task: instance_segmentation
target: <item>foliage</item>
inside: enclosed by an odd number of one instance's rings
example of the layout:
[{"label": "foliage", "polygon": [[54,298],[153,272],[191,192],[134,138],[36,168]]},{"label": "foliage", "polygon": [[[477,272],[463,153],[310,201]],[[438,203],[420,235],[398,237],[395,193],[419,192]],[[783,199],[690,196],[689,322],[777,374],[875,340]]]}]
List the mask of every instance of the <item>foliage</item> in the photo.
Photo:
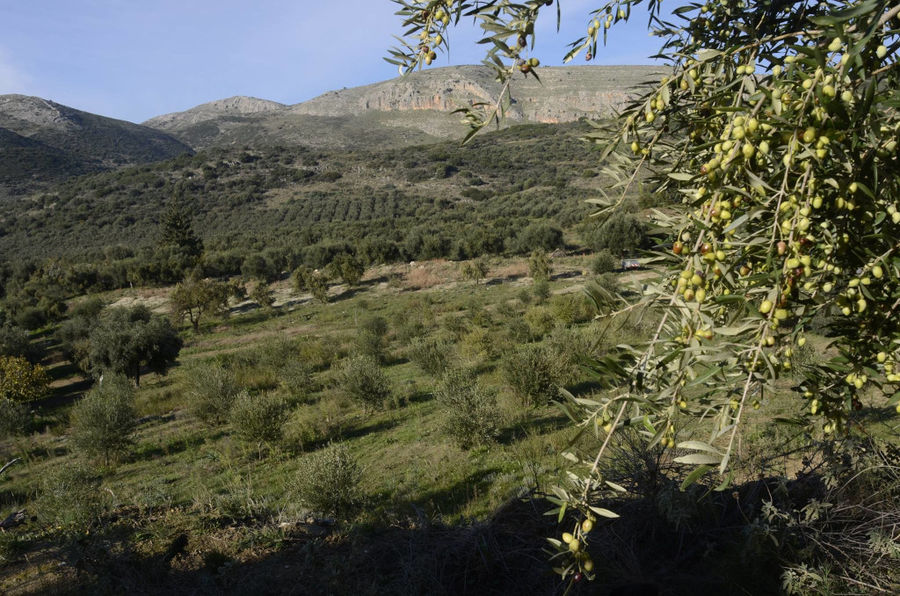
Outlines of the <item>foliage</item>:
[{"label": "foliage", "polygon": [[50,380],[49,376],[40,364],[32,364],[22,357],[12,356],[0,356],[0,399],[7,399],[20,402],[31,401],[42,398],[48,393]]},{"label": "foliage", "polygon": [[134,403],[134,392],[127,378],[117,375],[107,375],[100,383],[73,406],[70,417],[72,442],[76,448],[91,456],[100,456],[108,466],[111,458],[115,458],[133,444],[133,433],[136,426],[137,414]]},{"label": "foliage", "polygon": [[296,492],[301,501],[307,504],[315,510],[328,514],[347,516],[360,504],[361,497],[359,485],[362,476],[360,467],[355,458],[343,443],[335,443],[328,446],[301,459],[295,480]]},{"label": "foliage", "polygon": [[595,251],[607,251],[621,256],[634,253],[638,249],[647,248],[647,235],[645,226],[641,220],[633,214],[617,211],[596,228],[591,235],[589,243]]},{"label": "foliage", "polygon": [[268,284],[264,281],[258,281],[250,295],[250,299],[260,306],[261,308],[269,310],[271,309],[275,301],[274,293]]},{"label": "foliage", "polygon": [[26,358],[29,362],[36,363],[40,361],[41,351],[37,346],[31,342],[29,334],[23,329],[11,323],[0,323],[0,356],[16,356]]},{"label": "foliage", "polygon": [[163,215],[161,223],[160,244],[173,246],[192,257],[199,257],[203,251],[203,243],[194,231],[190,214],[183,204],[177,200],[172,200]]},{"label": "foliage", "polygon": [[426,373],[434,377],[440,377],[450,365],[453,359],[453,346],[449,342],[433,337],[419,337],[412,340],[407,348],[406,354],[409,359]]},{"label": "foliage", "polygon": [[467,280],[474,281],[477,285],[486,275],[489,269],[486,261],[482,259],[476,259],[471,261],[467,261],[462,264],[461,271],[462,277]]},{"label": "foliage", "polygon": [[364,265],[358,258],[351,254],[345,253],[341,253],[331,261],[330,266],[333,271],[332,277],[340,278],[344,283],[350,286],[358,285],[365,271]]},{"label": "foliage", "polygon": [[357,330],[356,343],[357,352],[362,355],[368,356],[380,362],[385,360],[386,337],[388,330],[387,322],[383,317],[377,316],[370,316],[365,318],[360,322]]},{"label": "foliage", "polygon": [[619,260],[607,249],[603,249],[597,253],[591,263],[591,269],[593,273],[598,274],[610,273],[619,268]]},{"label": "foliage", "polygon": [[227,312],[229,293],[229,288],[227,284],[210,279],[199,279],[191,278],[176,285],[170,296],[170,300],[173,316],[179,321],[187,318],[191,323],[195,332],[199,330],[201,318],[213,314],[221,314]]},{"label": "foliage", "polygon": [[552,263],[550,258],[546,251],[536,250],[531,253],[528,263],[529,267],[529,273],[535,282],[542,280],[546,281],[549,280],[552,272]]},{"label": "foliage", "polygon": [[504,378],[524,405],[531,406],[544,405],[557,398],[559,391],[559,386],[564,374],[563,366],[558,356],[545,346],[535,345],[526,345],[509,355],[504,361],[502,367]]},{"label": "foliage", "polygon": [[311,293],[315,299],[324,304],[328,302],[328,278],[324,273],[306,266],[302,266],[295,270],[292,276],[294,286],[297,291],[307,291]]},{"label": "foliage", "polygon": [[152,314],[146,307],[137,306],[132,308],[110,308],[102,314],[97,325],[91,332],[89,357],[92,371],[98,376],[105,372],[130,375],[139,386],[142,365],[147,367],[156,374],[165,374],[169,366],[175,362],[182,345],[182,341],[167,319]]},{"label": "foliage", "polygon": [[274,393],[251,394],[245,390],[238,393],[234,400],[230,413],[230,421],[236,432],[244,441],[260,444],[274,444],[281,440],[282,434],[282,428],[288,417],[287,405],[283,398]]},{"label": "foliage", "polygon": [[[675,461],[698,466],[691,482],[712,469],[725,474],[746,412],[773,392],[779,375],[791,368],[791,355],[817,314],[840,313],[827,323],[826,334],[834,339],[824,357],[805,370],[796,388],[807,425],[826,435],[846,433],[849,412],[863,407],[860,395],[871,389],[894,404],[900,401],[900,319],[896,312],[900,299],[900,233],[897,93],[900,88],[897,60],[900,6],[888,0],[683,4],[673,9],[673,23],[661,16],[661,0],[609,0],[592,12],[587,36],[573,42],[567,60],[583,52],[591,60],[611,28],[630,19],[633,7],[644,4],[673,72],[625,109],[619,122],[593,136],[602,146],[607,172],[618,180],[599,213],[622,239],[633,237],[634,226],[618,210],[637,179],[649,180],[653,194],[682,197],[684,211],[656,214],[656,223],[673,241],[664,281],[649,288],[642,302],[632,307],[659,311],[659,325],[648,344],[623,347],[596,364],[612,393],[596,404],[580,404],[585,423],[608,417],[611,433],[630,420],[642,419],[652,444],[689,450]],[[432,59],[431,52],[448,46],[448,27],[463,16],[473,16],[485,28],[486,58],[504,84],[499,100],[462,109],[474,133],[503,115],[516,72],[537,75],[539,61],[531,57],[535,23],[546,4],[464,0],[451,6],[398,0],[410,42],[392,53],[392,60],[407,72]],[[596,474],[607,440],[586,472],[576,476],[571,492],[560,488],[555,498],[560,507],[590,512],[592,491],[606,488]],[[576,555],[585,533],[576,528],[574,541],[558,542],[561,574],[572,578],[587,572]],[[703,416],[702,441],[690,440],[693,416]]]},{"label": "foliage", "polygon": [[104,306],[103,301],[95,296],[77,303],[69,310],[68,317],[58,328],[55,334],[61,345],[63,352],[69,360],[85,373],[90,372],[90,334],[97,323]]},{"label": "foliage", "polygon": [[233,372],[216,362],[199,364],[193,367],[187,372],[188,384],[186,393],[188,406],[192,413],[205,422],[218,424],[226,421],[235,398],[240,390]]},{"label": "foliage", "polygon": [[31,415],[27,406],[23,403],[6,398],[0,398],[0,438],[5,438],[13,436],[22,435],[28,432],[31,421]]},{"label": "foliage", "polygon": [[[41,267],[51,256],[61,263],[63,296],[140,285],[174,284],[200,267],[203,278],[241,275],[271,279],[302,265],[321,270],[349,255],[364,265],[436,258],[471,259],[481,255],[528,252],[534,247],[520,248],[519,235],[529,224],[541,221],[558,229],[574,225],[589,213],[587,189],[565,185],[579,174],[569,170],[570,163],[586,167],[594,158],[583,152],[579,136],[590,129],[585,123],[556,125],[525,125],[495,132],[463,149],[454,141],[411,149],[327,150],[298,147],[274,147],[209,149],[192,156],[72,179],[28,200],[0,203],[4,234],[0,235],[0,252]],[[180,205],[192,227],[204,236],[201,261],[173,243],[160,244],[160,217],[174,201]],[[380,171],[358,183],[321,178],[320,171]],[[31,273],[17,267],[1,284],[15,295]],[[431,174],[439,164],[466,170],[467,176],[435,180]],[[291,198],[259,208],[268,193]],[[404,182],[425,170],[429,175],[415,183]],[[549,245],[560,237],[551,231]],[[421,201],[422,196],[435,196],[435,201]],[[52,319],[47,309],[36,314]],[[471,200],[473,195],[492,200]]]},{"label": "foliage", "polygon": [[338,378],[339,386],[349,397],[363,405],[367,409],[380,409],[392,393],[391,383],[379,365],[377,360],[370,356],[360,355],[349,358],[339,372]]},{"label": "foliage", "polygon": [[43,479],[38,506],[41,516],[57,528],[76,536],[83,537],[87,531],[99,524],[106,505],[105,492],[100,490],[100,477],[82,464],[60,466]]},{"label": "foliage", "polygon": [[499,415],[494,392],[480,384],[474,371],[461,368],[452,368],[446,371],[435,390],[435,395],[445,412],[445,430],[461,448],[466,449],[472,446],[492,442],[499,434]]},{"label": "foliage", "polygon": [[297,358],[291,358],[284,362],[279,369],[278,376],[280,382],[287,390],[292,399],[300,401],[304,401],[316,388],[316,382],[313,377],[313,368],[306,362]]}]

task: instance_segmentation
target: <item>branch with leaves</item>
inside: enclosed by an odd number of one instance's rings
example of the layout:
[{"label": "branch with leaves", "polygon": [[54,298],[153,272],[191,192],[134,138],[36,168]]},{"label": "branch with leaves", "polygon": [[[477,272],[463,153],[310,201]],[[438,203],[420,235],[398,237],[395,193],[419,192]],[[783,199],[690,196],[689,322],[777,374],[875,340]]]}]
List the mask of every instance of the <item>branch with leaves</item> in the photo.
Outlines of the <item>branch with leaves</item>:
[{"label": "branch with leaves", "polygon": [[[612,27],[631,18],[637,5],[646,6],[651,31],[662,40],[658,57],[671,65],[671,73],[591,139],[601,146],[602,171],[619,183],[599,203],[598,217],[608,217],[640,172],[656,191],[680,196],[683,207],[676,213],[655,213],[656,223],[670,235],[671,250],[653,255],[664,274],[645,291],[640,303],[625,308],[659,313],[657,331],[646,344],[622,347],[594,364],[611,393],[604,399],[569,398],[565,406],[583,430],[593,429],[603,441],[598,454],[585,460],[573,454],[572,489],[555,489],[553,497],[561,521],[567,510],[579,510],[578,525],[554,543],[558,572],[569,578],[590,577],[593,564],[584,554],[584,543],[597,515],[597,497],[616,489],[599,477],[598,466],[615,432],[627,424],[644,430],[648,444],[677,449],[676,462],[694,467],[685,484],[715,470],[726,478],[746,410],[764,406],[785,371],[801,372],[795,420],[825,437],[847,433],[853,413],[873,400],[900,407],[900,109],[898,55],[900,48],[900,4],[887,0],[837,1],[733,0],[680,4],[666,17],[659,0],[604,1],[588,16],[587,35],[573,42],[565,59],[597,57]],[[406,29],[404,48],[391,53],[403,73],[428,64],[432,52],[448,48],[448,27],[472,17],[483,28],[486,60],[508,89],[518,71],[537,74],[524,57],[534,41],[534,24],[549,2],[398,1]],[[793,371],[794,352],[804,346],[813,327],[829,339],[815,362]],[[472,135],[502,114],[502,96],[493,111],[466,111]]]}]

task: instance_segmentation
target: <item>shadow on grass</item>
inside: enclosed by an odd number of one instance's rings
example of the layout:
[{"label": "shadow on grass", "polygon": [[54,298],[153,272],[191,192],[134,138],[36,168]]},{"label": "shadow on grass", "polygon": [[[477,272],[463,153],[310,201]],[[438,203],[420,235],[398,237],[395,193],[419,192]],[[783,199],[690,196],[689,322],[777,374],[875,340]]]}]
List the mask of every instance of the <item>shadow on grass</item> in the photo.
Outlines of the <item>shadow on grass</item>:
[{"label": "shadow on grass", "polygon": [[[780,594],[785,567],[837,562],[826,554],[813,555],[820,534],[808,536],[787,526],[765,525],[763,511],[772,505],[783,511],[796,511],[829,495],[822,477],[814,474],[791,480],[775,476],[738,484],[723,492],[706,491],[710,486],[696,486],[685,494],[678,489],[680,478],[661,476],[632,497],[598,503],[621,514],[621,519],[597,519],[583,552],[593,558],[596,580],[567,585],[553,573],[547,539],[582,522],[571,510],[559,526],[554,515],[544,515],[553,505],[546,500],[511,499],[486,520],[448,527],[422,510],[448,514],[459,512],[466,502],[491,484],[495,470],[487,469],[409,503],[394,503],[390,494],[382,495],[389,513],[368,516],[364,523],[336,528],[313,521],[285,523],[270,515],[222,525],[220,516],[170,528],[163,539],[149,528],[154,522],[132,515],[111,516],[93,532],[54,544],[32,545],[32,561],[52,551],[54,563],[17,576],[30,585],[4,584],[14,592],[73,594],[346,594],[356,596],[388,594],[417,595],[486,595],[525,594],[541,596],[619,595]],[[870,511],[870,501],[855,510],[859,522],[878,522],[883,514],[897,515],[896,506],[882,499],[883,511]],[[13,572],[24,557],[19,554],[4,570]],[[887,560],[876,571],[890,570]],[[773,530],[781,540],[770,540]]]},{"label": "shadow on grass", "polygon": [[163,457],[175,455],[200,446],[207,443],[215,443],[227,434],[224,430],[219,430],[210,434],[197,434],[187,437],[174,437],[162,445],[156,445],[145,443],[138,445],[127,459],[127,461],[132,463],[142,461],[147,461]]},{"label": "shadow on grass", "polygon": [[568,425],[569,421],[563,414],[547,414],[542,416],[532,418],[501,429],[497,440],[499,443],[509,445],[530,434],[545,435],[557,430]]},{"label": "shadow on grass", "polygon": [[[264,556],[236,558],[226,543],[210,542],[185,530],[155,543],[151,549],[135,548],[135,542],[147,539],[139,528],[128,532],[119,529],[131,520],[123,520],[99,533],[70,541],[56,549],[54,558],[66,563],[44,566],[36,579],[33,573],[23,588],[30,593],[67,594],[190,594],[305,595],[328,594],[363,596],[388,594],[449,596],[518,594],[561,595],[560,579],[553,572],[542,549],[553,526],[537,504],[515,501],[498,510],[492,518],[474,525],[450,526],[405,518],[392,525],[356,526],[340,532],[310,532],[302,523],[294,530],[282,530],[268,543],[277,545]],[[246,531],[269,535],[271,527]]]}]

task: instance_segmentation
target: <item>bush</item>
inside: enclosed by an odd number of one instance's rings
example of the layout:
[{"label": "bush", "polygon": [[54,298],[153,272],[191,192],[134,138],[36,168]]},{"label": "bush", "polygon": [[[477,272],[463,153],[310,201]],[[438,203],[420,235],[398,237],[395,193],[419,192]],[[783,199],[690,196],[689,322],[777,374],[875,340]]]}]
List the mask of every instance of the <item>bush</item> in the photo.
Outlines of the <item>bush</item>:
[{"label": "bush", "polygon": [[31,419],[28,407],[21,403],[5,398],[0,398],[0,438],[7,438],[13,436],[21,435],[26,433]]},{"label": "bush", "polygon": [[339,377],[339,385],[349,397],[363,405],[367,410],[381,407],[390,396],[392,391],[390,381],[380,367],[377,361],[373,357],[361,355],[348,359],[341,371]]},{"label": "bush", "polygon": [[646,226],[637,216],[627,213],[617,212],[596,229],[591,236],[590,242],[593,248],[598,251],[606,249],[621,255],[632,253],[638,249],[645,247],[648,241]]},{"label": "bush", "polygon": [[379,316],[373,316],[366,319],[361,322],[358,328],[356,340],[356,346],[358,354],[369,356],[380,362],[384,362],[385,339],[388,329],[386,320]]},{"label": "bush", "polygon": [[0,324],[0,356],[9,356],[26,358],[30,362],[35,363],[40,360],[40,349],[31,343],[29,335],[26,331],[14,325],[8,324]]},{"label": "bush", "polygon": [[541,280],[549,280],[551,274],[552,266],[550,258],[545,251],[536,250],[531,253],[528,264],[530,276],[536,281]]},{"label": "bush", "polygon": [[315,382],[312,376],[312,368],[303,361],[296,359],[292,359],[284,363],[284,364],[279,370],[278,377],[281,384],[287,391],[291,397],[297,401],[305,401],[311,393],[315,392]]},{"label": "bush", "polygon": [[356,460],[344,444],[332,444],[327,447],[302,459],[298,470],[295,488],[299,499],[315,510],[327,514],[345,516],[351,513],[360,502],[360,494],[359,485],[361,477],[361,470]]},{"label": "bush", "polygon": [[278,442],[282,436],[282,428],[289,414],[285,400],[272,393],[253,395],[246,391],[241,391],[235,398],[230,417],[232,425],[239,437],[245,441],[260,444],[270,444]]},{"label": "bush", "polygon": [[495,393],[480,385],[474,371],[461,368],[448,370],[435,391],[436,398],[443,408],[446,422],[445,427],[447,432],[460,447],[466,449],[472,446],[489,442],[495,439],[499,433],[498,416]]},{"label": "bush", "polygon": [[43,367],[37,364],[33,365],[22,357],[0,356],[0,399],[9,399],[15,401],[32,401],[43,397],[48,393],[50,380]]},{"label": "bush", "polygon": [[83,536],[84,532],[100,522],[100,518],[104,510],[105,492],[100,490],[100,478],[83,466],[62,466],[44,480],[41,493],[37,503],[41,518],[52,525],[71,533]]},{"label": "bush", "polygon": [[557,322],[552,310],[545,306],[530,307],[525,313],[523,317],[527,325],[532,338],[539,339],[554,329]]},{"label": "bush", "polygon": [[593,273],[598,275],[615,271],[619,266],[619,261],[608,249],[604,249],[597,253],[592,262],[591,268]]},{"label": "bush", "polygon": [[564,375],[565,368],[558,357],[548,348],[541,346],[530,345],[522,348],[511,355],[505,360],[502,367],[506,381],[511,387],[518,398],[526,405],[545,405],[558,396],[558,387]]},{"label": "bush", "polygon": [[132,437],[137,418],[132,387],[127,378],[117,375],[109,375],[73,407],[71,414],[72,441],[75,446],[90,456],[102,456],[106,465],[132,444]]},{"label": "bush", "polygon": [[189,409],[196,416],[205,422],[212,424],[217,424],[226,421],[235,398],[240,389],[237,383],[234,373],[217,363],[204,363],[193,368],[188,372],[189,388],[187,393]]},{"label": "bush", "polygon": [[435,377],[442,375],[449,365],[453,357],[453,346],[444,340],[430,337],[415,338],[407,348],[407,357],[415,364],[425,372]]},{"label": "bush", "polygon": [[538,303],[544,303],[549,297],[551,292],[548,280],[540,278],[542,279],[536,279],[532,287],[532,292],[535,299]]},{"label": "bush", "polygon": [[558,322],[566,326],[587,322],[592,319],[596,310],[591,301],[583,292],[580,291],[575,293],[571,293],[553,296],[549,302],[549,306]]}]

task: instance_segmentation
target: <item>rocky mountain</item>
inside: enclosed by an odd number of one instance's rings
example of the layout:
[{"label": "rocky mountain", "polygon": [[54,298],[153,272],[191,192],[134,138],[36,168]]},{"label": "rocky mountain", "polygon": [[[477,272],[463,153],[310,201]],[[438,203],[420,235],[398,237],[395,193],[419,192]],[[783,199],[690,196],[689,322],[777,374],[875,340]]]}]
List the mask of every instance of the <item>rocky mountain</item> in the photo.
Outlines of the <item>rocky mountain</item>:
[{"label": "rocky mountain", "polygon": [[194,124],[215,118],[232,116],[237,117],[282,110],[288,106],[277,102],[245,96],[235,96],[228,98],[214,101],[199,105],[186,111],[162,115],[150,119],[143,123],[144,126],[159,129],[176,128],[182,126]]},{"label": "rocky mountain", "polygon": [[20,95],[1,95],[0,100],[0,196],[25,193],[70,176],[109,169],[124,165],[159,161],[193,151],[189,146],[159,130],[78,110],[42,98]]},{"label": "rocky mountain", "polygon": [[[306,102],[288,106],[247,97],[237,97],[201,105],[186,111],[153,118],[144,123],[173,135],[196,149],[213,146],[299,144],[322,147],[404,146],[461,137],[466,131],[458,116],[450,114],[453,109],[476,102],[492,101],[501,92],[491,70],[483,66],[456,66],[426,70],[375,84],[329,92]],[[650,66],[572,66],[540,68],[540,82],[532,77],[517,78],[512,87],[513,103],[507,115],[508,123],[555,123],[573,121],[583,117],[603,117],[622,107],[644,83],[658,79],[666,73],[663,68]]]}]

